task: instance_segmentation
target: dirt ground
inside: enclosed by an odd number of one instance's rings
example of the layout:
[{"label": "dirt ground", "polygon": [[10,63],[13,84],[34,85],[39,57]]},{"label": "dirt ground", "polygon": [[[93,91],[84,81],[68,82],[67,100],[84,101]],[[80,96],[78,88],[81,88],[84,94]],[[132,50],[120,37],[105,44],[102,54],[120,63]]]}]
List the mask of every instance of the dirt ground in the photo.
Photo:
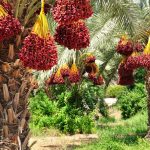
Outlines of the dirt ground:
[{"label": "dirt ground", "polygon": [[109,111],[109,115],[110,117],[114,117],[116,121],[119,121],[121,118],[121,111],[117,109],[112,107],[112,109],[110,106]]},{"label": "dirt ground", "polygon": [[72,150],[74,148],[79,146],[83,143],[88,143],[93,141],[94,140],[98,139],[98,136],[95,134],[84,135],[82,134],[75,134],[77,135],[69,136],[52,137],[33,137],[30,139],[29,146],[31,146],[31,150]]}]

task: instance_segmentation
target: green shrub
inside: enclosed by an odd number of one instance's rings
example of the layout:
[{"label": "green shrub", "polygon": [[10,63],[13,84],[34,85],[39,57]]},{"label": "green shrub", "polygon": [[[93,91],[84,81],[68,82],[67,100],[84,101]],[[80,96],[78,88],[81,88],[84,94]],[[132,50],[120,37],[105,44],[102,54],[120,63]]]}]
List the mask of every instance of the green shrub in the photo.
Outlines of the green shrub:
[{"label": "green shrub", "polygon": [[94,128],[94,123],[92,114],[83,114],[83,112],[79,110],[69,107],[71,106],[67,106],[65,107],[60,111],[59,111],[55,117],[56,117],[55,121],[55,125],[57,128],[65,133],[71,133],[69,134],[80,133],[92,133],[92,132]]},{"label": "green shrub", "polygon": [[127,87],[126,86],[116,85],[112,85],[108,87],[106,91],[106,97],[113,98],[118,98],[127,91]]},{"label": "green shrub", "polygon": [[102,116],[108,118],[109,117],[108,108],[107,104],[104,102],[104,99],[101,99],[99,102],[99,106],[98,104],[99,108],[99,111]]},{"label": "green shrub", "polygon": [[146,70],[144,68],[140,68],[136,70],[135,73],[134,78],[135,76],[135,82],[138,83],[144,83],[145,82]]},{"label": "green shrub", "polygon": [[90,133],[93,131],[94,127],[93,115],[89,112],[88,114],[83,111],[83,110],[76,107],[73,106],[75,106],[73,102],[72,106],[70,102],[69,104],[70,97],[71,99],[72,95],[70,92],[61,93],[63,94],[59,95],[57,101],[51,101],[46,95],[43,91],[39,91],[36,96],[31,98],[30,103],[30,109],[32,114],[31,123],[31,127],[44,128],[49,128],[54,127],[65,133],[71,133],[69,134],[80,133]]},{"label": "green shrub", "polygon": [[104,89],[103,87],[93,86],[93,84],[87,82],[83,82],[83,84],[79,86],[77,85],[72,86],[71,89],[67,90],[62,93],[60,92],[59,96],[58,94],[56,100],[59,102],[60,106],[64,106],[67,103],[75,107],[76,108],[80,108],[82,110],[87,111],[92,111],[94,110],[96,105],[98,101],[98,99],[103,99],[104,95]]},{"label": "green shrub", "polygon": [[41,128],[44,127],[50,127],[54,125],[54,122],[53,117],[49,117],[52,116],[53,116],[57,113],[58,109],[57,107],[57,103],[53,101],[50,101],[49,99],[43,91],[39,91],[36,96],[32,97],[30,100],[30,112],[32,113],[31,124],[35,125]]},{"label": "green shrub", "polygon": [[57,95],[57,99],[56,99],[58,103],[59,107],[65,106],[67,104],[74,107],[86,112],[92,112],[95,108],[98,103],[99,111],[103,116],[107,117],[108,115],[108,109],[103,100],[104,99],[104,95],[105,91],[103,86],[93,86],[93,84],[87,82],[83,82],[83,83],[80,87],[80,91],[78,85],[73,86],[72,89],[67,91],[67,90],[59,95]]},{"label": "green shrub", "polygon": [[50,100],[46,94],[41,90],[42,91],[37,92],[36,96],[32,97],[30,103],[30,107],[32,115],[31,122],[31,127],[35,127],[40,129],[43,128],[54,128],[54,127],[65,133],[71,133],[69,134],[80,133],[91,133],[93,130],[95,126],[94,118],[94,114],[93,112],[97,107],[99,103],[99,111],[103,116],[107,116],[108,115],[107,108],[104,104],[103,100],[104,96],[104,88],[101,86],[94,86],[89,82],[84,82],[84,81],[79,85],[75,84],[70,87],[68,87],[64,85],[59,85],[61,86],[56,85],[50,88],[52,98],[54,100]]},{"label": "green shrub", "polygon": [[125,119],[129,118],[134,115],[138,112],[144,109],[146,109],[146,93],[145,86],[142,84],[136,84],[134,87],[127,92],[120,96],[119,101],[120,108],[122,111],[122,117]]}]

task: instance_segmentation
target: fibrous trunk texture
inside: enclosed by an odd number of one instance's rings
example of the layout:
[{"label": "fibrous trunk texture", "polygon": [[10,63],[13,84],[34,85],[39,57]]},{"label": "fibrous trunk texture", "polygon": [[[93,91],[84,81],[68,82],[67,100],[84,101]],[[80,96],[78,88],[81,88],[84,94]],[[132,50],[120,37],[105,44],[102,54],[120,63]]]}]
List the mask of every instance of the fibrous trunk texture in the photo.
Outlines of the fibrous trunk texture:
[{"label": "fibrous trunk texture", "polygon": [[25,150],[29,149],[27,145],[28,145],[28,141],[30,136],[29,123],[30,114],[28,108],[28,99],[33,87],[31,84],[32,77],[30,73],[22,66],[20,62],[17,58],[17,53],[15,49],[18,49],[12,44],[6,44],[1,46],[0,51],[0,149],[5,150]]},{"label": "fibrous trunk texture", "polygon": [[150,71],[147,71],[146,80],[146,87],[148,96],[147,98],[147,102],[148,116],[148,131],[146,137],[148,139],[150,139]]}]

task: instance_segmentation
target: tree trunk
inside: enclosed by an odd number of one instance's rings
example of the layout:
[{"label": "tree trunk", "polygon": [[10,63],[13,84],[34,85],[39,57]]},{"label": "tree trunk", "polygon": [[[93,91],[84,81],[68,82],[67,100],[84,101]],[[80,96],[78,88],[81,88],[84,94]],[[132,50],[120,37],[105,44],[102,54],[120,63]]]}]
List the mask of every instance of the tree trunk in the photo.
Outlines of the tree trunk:
[{"label": "tree trunk", "polygon": [[146,80],[146,87],[148,96],[147,100],[147,104],[148,116],[148,132],[146,136],[146,138],[150,139],[150,71],[147,71]]},{"label": "tree trunk", "polygon": [[[6,44],[6,46],[2,46],[0,50],[0,149],[5,150],[7,149],[12,150],[28,150],[28,142],[30,135],[29,122],[30,114],[28,108],[28,98],[33,88],[33,87],[31,83],[32,77],[30,73],[25,70],[18,59],[16,59],[17,53],[18,52],[14,50],[14,45],[10,44]],[[15,49],[17,49],[16,46]]]}]

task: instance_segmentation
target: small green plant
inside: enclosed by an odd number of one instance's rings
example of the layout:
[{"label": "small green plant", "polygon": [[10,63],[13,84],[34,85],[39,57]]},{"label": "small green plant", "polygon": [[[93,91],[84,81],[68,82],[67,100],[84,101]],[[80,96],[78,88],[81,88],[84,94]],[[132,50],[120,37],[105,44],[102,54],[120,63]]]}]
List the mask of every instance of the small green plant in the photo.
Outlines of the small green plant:
[{"label": "small green plant", "polygon": [[145,83],[146,69],[142,68],[140,68],[136,70],[135,73],[134,78],[135,76],[135,82],[138,83],[143,83],[144,84]]},{"label": "small green plant", "polygon": [[102,116],[107,118],[109,116],[108,111],[108,107],[104,101],[104,99],[100,99],[99,103],[98,107],[99,105],[99,111]]},{"label": "small green plant", "polygon": [[139,83],[140,84],[137,84],[133,87],[129,89],[129,91],[124,94],[121,97],[120,95],[119,102],[120,108],[122,111],[122,117],[125,119],[129,118],[134,115],[138,112],[142,110],[146,109],[146,92],[145,88],[143,84]]},{"label": "small green plant", "polygon": [[113,98],[118,98],[127,91],[127,87],[126,86],[116,85],[112,85],[108,87],[106,91],[106,97]]},{"label": "small green plant", "polygon": [[54,125],[54,121],[52,116],[53,116],[58,112],[57,103],[54,101],[50,101],[46,94],[42,91],[39,91],[35,96],[31,98],[30,103],[30,112],[32,113],[31,124],[40,128],[45,127],[52,127]]},{"label": "small green plant", "polygon": [[104,117],[100,118],[99,122],[102,123],[114,123],[116,121],[114,117],[109,117],[105,118],[107,117]]}]

